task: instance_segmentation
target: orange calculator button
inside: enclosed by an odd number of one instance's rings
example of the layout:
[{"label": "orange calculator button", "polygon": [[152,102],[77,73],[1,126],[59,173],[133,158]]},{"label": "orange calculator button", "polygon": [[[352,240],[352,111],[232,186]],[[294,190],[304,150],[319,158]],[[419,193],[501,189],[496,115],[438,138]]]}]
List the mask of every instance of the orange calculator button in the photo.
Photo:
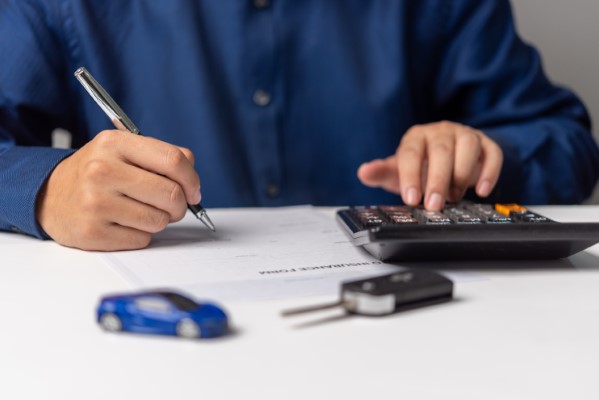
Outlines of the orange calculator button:
[{"label": "orange calculator button", "polygon": [[509,217],[511,212],[520,213],[526,212],[527,210],[526,208],[520,205],[513,203],[511,204],[495,204],[495,210],[500,213],[504,215]]}]

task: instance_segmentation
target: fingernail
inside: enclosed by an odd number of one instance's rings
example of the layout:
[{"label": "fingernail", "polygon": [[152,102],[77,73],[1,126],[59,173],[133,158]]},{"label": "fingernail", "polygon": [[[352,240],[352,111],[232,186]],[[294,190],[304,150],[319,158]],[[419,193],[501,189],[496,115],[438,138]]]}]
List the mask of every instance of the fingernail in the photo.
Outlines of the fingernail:
[{"label": "fingernail", "polygon": [[484,180],[478,185],[477,192],[478,195],[484,197],[488,196],[491,192],[492,188],[491,184],[488,180]]},{"label": "fingernail", "polygon": [[364,163],[362,164],[358,167],[357,172],[358,178],[359,176],[361,180],[360,174],[361,176],[362,172],[361,172],[366,165],[368,163]]},{"label": "fingernail", "polygon": [[419,203],[419,199],[418,192],[415,187],[409,187],[406,193],[406,201],[408,205],[415,205]]},{"label": "fingernail", "polygon": [[437,211],[442,209],[444,204],[444,202],[443,198],[440,194],[436,193],[434,193],[430,195],[427,205],[427,209]]}]

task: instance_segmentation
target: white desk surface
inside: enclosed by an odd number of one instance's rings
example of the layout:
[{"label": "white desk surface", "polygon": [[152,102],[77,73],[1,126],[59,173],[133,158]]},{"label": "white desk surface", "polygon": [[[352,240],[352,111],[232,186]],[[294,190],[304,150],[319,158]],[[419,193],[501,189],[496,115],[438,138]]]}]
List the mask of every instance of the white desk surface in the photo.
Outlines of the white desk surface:
[{"label": "white desk surface", "polygon": [[[280,309],[331,299],[314,299],[225,305],[238,332],[224,339],[205,341],[188,341],[161,337],[103,333],[94,320],[97,301],[105,293],[130,289],[124,281],[95,255],[14,234],[0,233],[0,399],[211,399],[544,399],[599,399],[599,245],[566,260],[535,262],[450,263],[443,266],[467,270],[478,278],[456,284],[454,302],[377,319],[356,317],[302,329],[292,328],[292,323],[278,316]],[[558,221],[599,221],[599,206],[533,208]]]}]

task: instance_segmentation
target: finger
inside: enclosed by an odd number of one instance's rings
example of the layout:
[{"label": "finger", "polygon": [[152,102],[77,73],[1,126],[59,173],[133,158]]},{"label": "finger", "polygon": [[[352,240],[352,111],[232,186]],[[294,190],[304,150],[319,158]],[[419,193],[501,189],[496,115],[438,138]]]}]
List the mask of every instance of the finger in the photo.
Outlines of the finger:
[{"label": "finger", "polygon": [[132,228],[118,225],[119,224],[105,224],[107,225],[98,226],[95,234],[89,236],[81,243],[76,246],[84,250],[97,251],[106,251],[133,250],[147,247],[150,243],[152,237],[150,233]]},{"label": "finger", "polygon": [[475,189],[478,196],[483,197],[487,197],[492,191],[496,184],[500,174],[503,161],[503,154],[501,149],[494,141],[483,135],[481,139],[482,153],[482,164],[479,178]]},{"label": "finger", "polygon": [[399,179],[396,159],[395,156],[391,156],[383,159],[374,160],[370,162],[362,164],[358,170],[357,175],[361,182],[367,186],[374,187],[380,187],[393,193],[400,194],[399,185]]},{"label": "finger", "polygon": [[467,127],[459,127],[455,144],[455,157],[453,169],[453,175],[449,192],[449,199],[454,202],[460,200],[463,196],[468,187],[475,184],[479,173],[479,163],[481,155],[481,139],[477,131]]},{"label": "finger", "polygon": [[124,196],[118,196],[113,198],[113,200],[110,205],[104,208],[103,212],[107,221],[122,226],[149,233],[156,233],[164,230],[170,221],[169,214],[152,206],[145,204]]},{"label": "finger", "polygon": [[428,170],[426,182],[424,206],[429,210],[439,211],[443,208],[453,173],[454,155],[455,144],[453,135],[448,132],[442,132],[439,135],[429,136],[427,145],[428,161]]},{"label": "finger", "polygon": [[124,163],[118,172],[118,176],[112,179],[109,183],[114,191],[142,203],[144,203],[169,214],[169,221],[173,222],[181,220],[184,216],[187,208],[187,204],[184,192],[181,186],[176,182],[166,177],[155,174]]},{"label": "finger", "polygon": [[402,198],[405,204],[414,206],[420,203],[422,197],[423,179],[423,165],[427,162],[426,145],[426,138],[421,130],[426,128],[414,127],[405,135],[401,142],[397,152],[397,167],[399,172],[399,176]]},{"label": "finger", "polygon": [[175,146],[152,138],[134,135],[116,130],[117,131],[105,131],[100,133],[95,140],[98,146],[104,151],[116,151],[126,161],[147,170],[166,176],[177,183],[183,188],[187,202],[191,204],[197,204],[200,199],[199,189],[200,187],[199,178],[191,163],[180,149]]},{"label": "finger", "polygon": [[177,146],[178,149],[184,154],[187,159],[191,162],[192,166],[195,165],[195,157],[193,153],[188,149],[184,147]]}]

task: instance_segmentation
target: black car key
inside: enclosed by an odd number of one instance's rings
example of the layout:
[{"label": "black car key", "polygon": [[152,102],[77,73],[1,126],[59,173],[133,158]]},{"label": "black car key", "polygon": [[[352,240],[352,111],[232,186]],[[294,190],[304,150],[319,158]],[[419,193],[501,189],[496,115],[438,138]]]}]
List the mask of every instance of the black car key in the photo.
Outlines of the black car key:
[{"label": "black car key", "polygon": [[434,271],[422,270],[403,270],[398,272],[382,276],[341,283],[340,301],[330,304],[284,311],[281,315],[288,316],[337,307],[341,307],[348,313],[369,316],[382,316],[392,314],[401,311],[444,302],[452,300],[453,294],[453,282],[446,277]]}]

